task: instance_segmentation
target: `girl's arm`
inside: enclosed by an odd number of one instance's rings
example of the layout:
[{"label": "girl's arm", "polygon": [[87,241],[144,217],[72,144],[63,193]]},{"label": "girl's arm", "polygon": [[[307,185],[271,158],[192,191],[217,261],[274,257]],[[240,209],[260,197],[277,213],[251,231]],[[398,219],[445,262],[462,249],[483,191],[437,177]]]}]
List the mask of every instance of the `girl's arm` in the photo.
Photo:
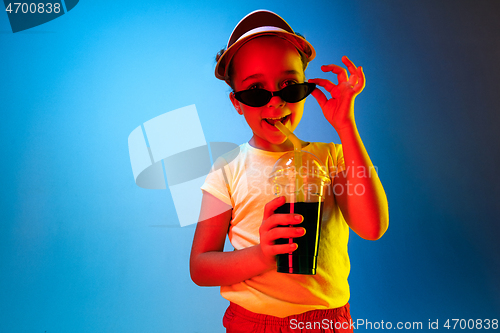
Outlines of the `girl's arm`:
[{"label": "girl's arm", "polygon": [[[190,270],[192,281],[201,286],[218,286],[235,284],[251,278],[272,269],[276,269],[275,255],[281,253],[287,253],[297,249],[296,244],[274,245],[274,239],[281,238],[298,237],[305,234],[305,228],[274,228],[278,225],[296,224],[302,222],[302,216],[286,214],[273,214],[275,209],[285,202],[284,197],[274,199],[265,206],[263,220],[260,230],[260,244],[243,249],[223,253],[224,244],[230,223],[232,212],[227,205],[207,192],[203,192],[202,205],[200,216],[200,221],[197,225],[193,241],[190,260]],[[223,213],[207,219],[204,218],[209,210]],[[296,221],[295,217],[299,217]]]},{"label": "girl's arm", "polygon": [[334,84],[328,80],[320,79],[314,79],[308,80],[323,87],[333,96],[329,100],[318,88],[312,93],[321,107],[326,118],[338,133],[341,140],[346,170],[334,178],[334,185],[341,185],[333,187],[336,200],[348,224],[360,237],[371,240],[379,239],[388,228],[388,205],[386,195],[379,178],[359,135],[354,118],[354,99],[363,89],[365,85],[365,78],[361,67],[356,67],[346,56],[341,59],[347,67],[351,75],[348,78],[347,71],[343,68],[336,65],[321,66],[324,72],[330,71],[338,75],[338,85]]},{"label": "girl's arm", "polygon": [[360,237],[370,240],[377,240],[384,234],[388,227],[388,205],[386,195],[376,171],[368,155],[354,123],[351,127],[347,127],[338,132],[342,143],[346,170],[334,178],[334,185],[339,184],[342,191],[339,190],[335,197],[344,217],[349,225]]}]

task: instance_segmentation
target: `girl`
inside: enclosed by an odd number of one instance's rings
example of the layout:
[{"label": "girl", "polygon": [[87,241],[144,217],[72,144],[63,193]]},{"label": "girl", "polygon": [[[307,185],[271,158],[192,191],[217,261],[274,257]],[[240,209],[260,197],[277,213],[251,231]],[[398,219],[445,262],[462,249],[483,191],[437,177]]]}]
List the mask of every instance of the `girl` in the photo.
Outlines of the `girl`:
[{"label": "girl", "polygon": [[[364,88],[365,78],[361,67],[357,67],[346,57],[341,58],[350,73],[336,65],[321,66],[323,71],[336,73],[338,85],[324,79],[311,79],[307,81],[325,88],[332,96],[329,100],[322,91],[307,83],[304,72],[308,64],[315,56],[314,48],[279,16],[272,12],[260,10],[251,13],[240,21],[233,31],[226,49],[219,53],[215,72],[217,78],[225,80],[233,90],[229,97],[237,112],[244,116],[254,135],[237,152],[218,159],[202,187],[203,197],[200,218],[194,237],[190,261],[191,278],[199,286],[221,286],[221,295],[231,302],[222,320],[228,332],[294,332],[298,329],[321,332],[351,332],[352,328],[349,310],[349,287],[347,282],[350,266],[347,251],[349,227],[364,239],[376,240],[381,237],[388,227],[388,206],[385,193],[356,128],[354,116],[354,99]],[[306,230],[299,226],[303,218],[297,214],[274,214],[275,210],[286,202],[284,197],[274,198],[268,180],[269,170],[284,152],[293,150],[293,145],[274,125],[278,120],[293,132],[302,118],[305,98],[310,92],[319,103],[326,119],[338,133],[342,144],[301,141],[302,149],[315,155],[328,167],[332,182],[326,191],[316,275],[283,274],[276,271],[276,255],[296,250],[297,244],[275,244],[276,239],[304,236]],[[236,251],[223,252],[226,233]],[[282,225],[295,225],[289,228],[277,228]]]}]

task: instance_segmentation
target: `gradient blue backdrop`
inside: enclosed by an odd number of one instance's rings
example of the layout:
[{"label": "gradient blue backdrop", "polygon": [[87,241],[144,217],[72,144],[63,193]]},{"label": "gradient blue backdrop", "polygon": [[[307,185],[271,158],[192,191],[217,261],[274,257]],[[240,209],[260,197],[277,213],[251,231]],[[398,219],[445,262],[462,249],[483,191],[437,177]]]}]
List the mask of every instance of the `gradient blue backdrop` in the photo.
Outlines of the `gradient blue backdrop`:
[{"label": "gradient blue backdrop", "polygon": [[[425,328],[429,320],[452,318],[475,319],[500,318],[499,175],[500,84],[499,1],[256,1],[241,3],[234,1],[81,1],[71,12],[41,26],[13,35],[6,14],[0,14],[0,188],[0,332],[223,332],[221,319],[227,303],[217,289],[194,286],[189,277],[188,260],[194,227],[179,228],[169,190],[145,190],[135,185],[128,154],[127,137],[134,128],[159,114],[195,103],[207,141],[246,142],[251,134],[243,118],[233,110],[228,97],[229,87],[214,78],[214,54],[224,46],[234,25],[248,12],[262,8],[276,11],[315,46],[318,55],[306,71],[307,77],[335,78],[318,70],[322,64],[339,63],[344,54],[363,67],[368,81],[364,92],[356,99],[356,114],[359,130],[388,194],[391,226],[381,241],[368,242],[351,233],[349,249],[352,266],[350,277],[352,316],[373,321],[422,321]],[[310,96],[298,134],[304,140],[339,142],[338,137],[324,118],[315,100]]]}]

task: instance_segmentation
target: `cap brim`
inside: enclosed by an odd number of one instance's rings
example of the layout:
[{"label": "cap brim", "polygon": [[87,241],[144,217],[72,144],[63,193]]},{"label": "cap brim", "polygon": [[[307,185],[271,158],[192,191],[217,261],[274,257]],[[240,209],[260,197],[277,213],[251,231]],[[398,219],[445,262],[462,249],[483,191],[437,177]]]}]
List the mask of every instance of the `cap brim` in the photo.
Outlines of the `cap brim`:
[{"label": "cap brim", "polygon": [[245,35],[230,46],[219,59],[215,68],[215,76],[219,79],[224,80],[228,80],[228,66],[236,52],[247,42],[258,37],[268,35],[273,35],[285,39],[294,45],[300,52],[304,54],[309,62],[315,58],[315,50],[309,42],[296,34],[283,31],[272,30],[272,31],[266,30],[268,31],[257,31],[253,33]]},{"label": "cap brim", "polygon": [[238,49],[245,43],[254,38],[264,35],[274,35],[282,38],[292,43],[301,53],[305,55],[308,61],[314,60],[315,55],[315,51],[311,44],[304,38],[295,34],[293,30],[285,20],[275,13],[265,10],[257,10],[246,15],[235,27],[229,39],[226,51],[220,57],[217,62],[215,69],[215,76],[222,80],[228,80],[228,67],[232,58]]}]

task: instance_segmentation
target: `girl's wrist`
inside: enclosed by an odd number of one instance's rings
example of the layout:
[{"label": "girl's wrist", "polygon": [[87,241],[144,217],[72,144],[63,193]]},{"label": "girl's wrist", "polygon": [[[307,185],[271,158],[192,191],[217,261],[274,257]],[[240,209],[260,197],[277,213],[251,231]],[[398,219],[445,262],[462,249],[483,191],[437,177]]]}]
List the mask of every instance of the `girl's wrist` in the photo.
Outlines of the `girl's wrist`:
[{"label": "girl's wrist", "polygon": [[332,125],[338,134],[341,139],[343,135],[349,135],[357,131],[357,127],[354,118],[345,121],[341,123],[336,123],[334,126],[332,123]]},{"label": "girl's wrist", "polygon": [[276,261],[275,256],[271,257],[265,254],[260,243],[256,245],[256,251],[258,258],[259,262],[261,262],[264,272],[272,269],[276,267]]}]

